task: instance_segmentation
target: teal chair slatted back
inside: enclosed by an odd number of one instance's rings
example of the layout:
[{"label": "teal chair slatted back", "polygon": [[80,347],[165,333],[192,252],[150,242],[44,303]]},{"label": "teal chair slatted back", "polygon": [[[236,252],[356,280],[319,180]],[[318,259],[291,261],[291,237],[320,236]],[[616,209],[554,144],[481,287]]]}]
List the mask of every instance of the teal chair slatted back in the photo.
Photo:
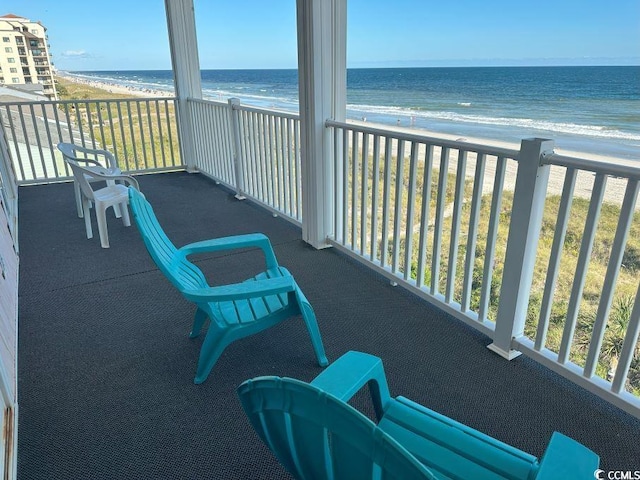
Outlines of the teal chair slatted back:
[{"label": "teal chair slatted back", "polygon": [[[309,384],[288,378],[260,377],[245,382],[237,389],[242,405],[254,429],[289,472],[299,479],[327,479],[338,480],[391,478],[408,479],[435,478],[441,480],[581,480],[590,477],[600,464],[598,455],[574,440],[555,431],[541,461],[535,457],[403,397],[391,398],[381,360],[377,357],[362,352],[350,351],[343,355]],[[377,419],[377,425],[346,403],[367,384]]]},{"label": "teal chair slatted back", "polygon": [[238,391],[242,405],[252,425],[262,440],[271,449],[282,464],[296,479],[363,479],[390,478],[410,480],[434,478],[430,471],[422,465],[404,448],[367,418],[347,404],[311,385],[294,379],[274,377],[260,377],[242,384]]},{"label": "teal chair slatted back", "polygon": [[[188,301],[195,303],[196,307],[190,338],[195,338],[208,322],[207,334],[202,344],[194,383],[198,384],[205,381],[217,360],[229,344],[244,337],[258,333],[293,316],[301,316],[308,330],[319,365],[324,366],[328,364],[314,311],[288,270],[279,266],[268,238],[260,233],[248,234],[205,240],[176,248],[162,229],[151,206],[140,192],[130,187],[129,200],[134,219],[148,252],[160,270]],[[266,270],[244,281],[235,284],[210,286],[202,271],[187,259],[189,255],[194,254],[248,248],[258,248],[264,254]]]},{"label": "teal chair slatted back", "polygon": [[149,253],[159,268],[177,289],[181,291],[207,287],[207,281],[202,271],[184,257],[166,235],[159,223],[151,205],[140,192],[130,188],[130,203],[134,219]]}]

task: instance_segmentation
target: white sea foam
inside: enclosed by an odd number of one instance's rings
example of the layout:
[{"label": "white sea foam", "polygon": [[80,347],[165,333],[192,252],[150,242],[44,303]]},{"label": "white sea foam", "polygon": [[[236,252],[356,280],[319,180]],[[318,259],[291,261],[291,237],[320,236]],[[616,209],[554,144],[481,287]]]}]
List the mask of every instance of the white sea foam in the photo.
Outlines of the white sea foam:
[{"label": "white sea foam", "polygon": [[631,141],[640,141],[640,135],[599,126],[547,121],[538,119],[499,117],[492,117],[463,114],[447,111],[435,111],[415,110],[406,108],[390,106],[348,105],[349,110],[371,114],[440,120],[451,122],[457,122],[471,124],[512,127],[581,136],[586,136],[595,138],[612,139]]}]

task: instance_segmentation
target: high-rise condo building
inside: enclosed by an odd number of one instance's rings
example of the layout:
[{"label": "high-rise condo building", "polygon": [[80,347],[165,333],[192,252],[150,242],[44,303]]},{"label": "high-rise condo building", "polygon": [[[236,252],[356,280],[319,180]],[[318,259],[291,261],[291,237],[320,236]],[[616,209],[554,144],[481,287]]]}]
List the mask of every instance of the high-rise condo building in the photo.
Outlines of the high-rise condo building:
[{"label": "high-rise condo building", "polygon": [[0,15],[0,85],[14,86],[18,87],[26,85],[29,90],[37,90],[35,86],[41,86],[44,94],[49,100],[58,100],[53,75],[53,65],[49,51],[48,38],[46,34],[46,28],[39,22],[33,22],[29,19],[12,14]]}]

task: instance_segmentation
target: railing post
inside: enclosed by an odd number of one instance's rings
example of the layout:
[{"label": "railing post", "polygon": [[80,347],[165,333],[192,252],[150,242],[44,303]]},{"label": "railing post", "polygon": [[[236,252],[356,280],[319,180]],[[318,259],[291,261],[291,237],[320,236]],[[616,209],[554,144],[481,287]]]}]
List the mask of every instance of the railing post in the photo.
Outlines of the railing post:
[{"label": "railing post", "polygon": [[523,335],[529,300],[535,261],[546,195],[550,169],[550,165],[540,165],[545,155],[552,153],[554,141],[534,138],[522,140],[507,244],[505,261],[500,293],[500,298],[493,341],[488,348],[510,361],[521,353],[512,349],[512,340]]},{"label": "railing post", "polygon": [[231,129],[232,129],[231,133],[233,146],[233,158],[235,178],[235,187],[236,191],[235,198],[239,200],[244,200],[247,198],[244,194],[245,190],[244,177],[244,173],[242,164],[241,153],[240,128],[238,116],[239,114],[238,109],[240,106],[240,100],[237,98],[230,98],[228,101]]}]

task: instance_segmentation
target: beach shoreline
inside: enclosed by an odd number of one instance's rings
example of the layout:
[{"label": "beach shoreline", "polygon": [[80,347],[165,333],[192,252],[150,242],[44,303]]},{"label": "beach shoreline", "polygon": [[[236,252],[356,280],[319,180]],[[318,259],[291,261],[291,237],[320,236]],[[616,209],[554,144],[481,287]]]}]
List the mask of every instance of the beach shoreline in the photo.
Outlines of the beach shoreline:
[{"label": "beach shoreline", "polygon": [[[461,137],[444,133],[438,133],[419,128],[408,128],[375,123],[350,120],[346,123],[367,127],[380,128],[385,130],[427,137],[507,149],[517,151],[521,148],[519,143],[504,142],[483,138]],[[112,83],[86,79],[64,73],[58,72],[58,76],[68,81],[103,90],[107,93],[130,95],[134,97],[175,97],[174,93],[162,90],[143,88],[139,88]],[[626,189],[627,180],[619,178],[608,178],[604,199],[605,201],[621,205]],[[586,171],[581,171],[577,174],[574,196],[589,199],[593,188],[594,174]],[[621,163],[633,165],[632,161],[615,157],[565,150],[556,148],[553,152],[560,155],[599,161]],[[565,175],[563,167],[551,166],[547,195],[558,195],[562,193]],[[517,163],[508,161],[505,173],[504,189],[514,191],[517,173]],[[493,180],[495,173],[495,162],[487,162],[483,185],[483,193],[491,193],[493,186]],[[475,171],[475,155],[471,154],[467,160],[466,177],[473,178]],[[455,173],[457,168],[457,155],[451,155],[449,163],[450,172]],[[419,153],[420,157],[424,158],[424,144]],[[640,211],[640,203],[635,208]]]},{"label": "beach shoreline", "polygon": [[131,86],[123,85],[111,82],[107,82],[83,78],[63,72],[57,71],[56,76],[77,84],[86,85],[98,89],[103,90],[107,93],[126,95],[130,95],[136,97],[175,97],[174,93],[165,90],[142,88],[138,88]]}]

